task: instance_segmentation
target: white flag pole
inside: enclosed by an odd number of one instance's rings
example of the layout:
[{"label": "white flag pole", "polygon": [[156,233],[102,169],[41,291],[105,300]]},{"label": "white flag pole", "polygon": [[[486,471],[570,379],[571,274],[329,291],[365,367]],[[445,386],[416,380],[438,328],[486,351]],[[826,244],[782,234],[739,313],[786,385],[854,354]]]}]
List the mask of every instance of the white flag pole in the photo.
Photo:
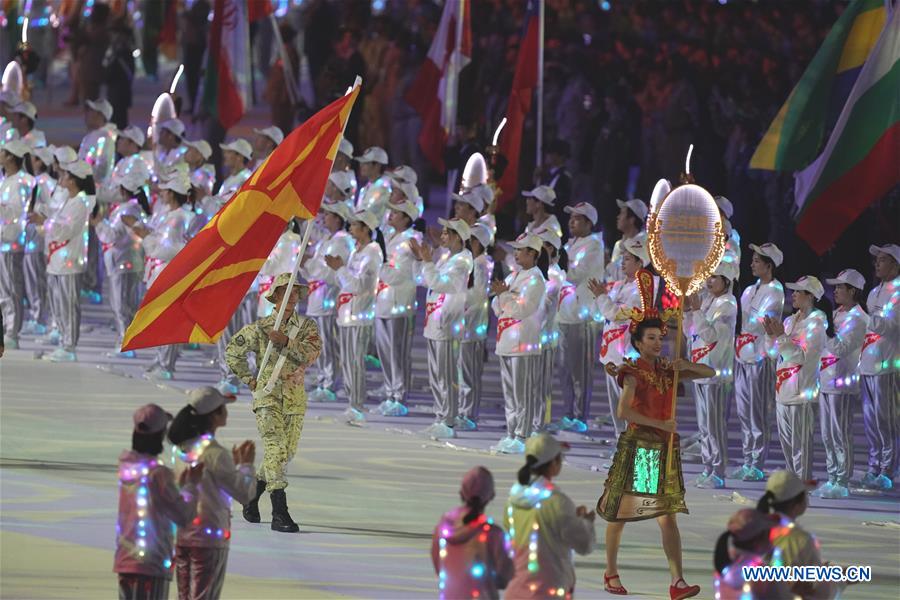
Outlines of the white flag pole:
[{"label": "white flag pole", "polygon": [[543,115],[544,63],[545,9],[545,0],[539,0],[539,32],[538,63],[537,67],[538,71],[536,94],[537,108],[536,131],[536,166],[541,168],[542,164],[543,128]]},{"label": "white flag pole", "polygon": [[[451,55],[450,75],[448,79],[447,94],[444,110],[447,111],[447,103],[450,107],[447,115],[448,121],[448,138],[453,138],[457,130],[459,75],[461,60],[461,47],[464,28],[464,22],[467,0],[458,0],[458,11],[456,21],[455,39],[454,50]],[[447,215],[452,214],[452,205],[451,196],[454,192],[455,181],[458,169],[448,169],[447,176]]]},{"label": "white flag pole", "polygon": [[[289,296],[296,281],[296,277],[300,267],[300,263],[308,245],[312,229],[312,219],[306,221],[304,232],[287,287],[284,296],[285,297]],[[254,395],[259,391],[263,390],[265,386],[260,379],[264,369],[267,365],[273,349],[273,342],[270,340],[267,345],[266,350],[259,364],[258,368],[256,388]],[[273,329],[277,331],[280,327],[283,319],[286,307],[286,303],[282,302],[278,309]],[[362,80],[360,76],[357,76],[352,87],[348,89],[347,94],[361,85]],[[345,121],[342,135],[346,125]],[[334,160],[332,158],[332,169]]]}]

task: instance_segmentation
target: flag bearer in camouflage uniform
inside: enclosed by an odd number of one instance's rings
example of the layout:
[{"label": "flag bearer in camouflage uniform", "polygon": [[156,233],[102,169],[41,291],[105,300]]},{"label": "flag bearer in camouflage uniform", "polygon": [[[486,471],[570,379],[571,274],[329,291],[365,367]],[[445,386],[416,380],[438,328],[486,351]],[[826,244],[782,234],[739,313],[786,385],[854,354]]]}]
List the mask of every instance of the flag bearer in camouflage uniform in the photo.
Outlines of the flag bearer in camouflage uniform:
[{"label": "flag bearer in camouflage uniform", "polygon": [[[296,303],[308,293],[308,285],[296,283],[289,296],[284,297],[291,274],[283,272],[275,279],[265,298],[276,305],[276,310],[270,315],[244,327],[235,334],[225,349],[227,365],[254,392],[252,407],[264,448],[264,455],[255,498],[243,508],[243,515],[248,522],[260,523],[258,500],[266,489],[270,494],[272,505],[272,529],[281,532],[296,532],[300,529],[288,513],[285,491],[287,484],[285,476],[286,467],[296,451],[307,406],[307,399],[304,387],[305,370],[320,354],[321,341],[316,323],[313,319],[299,316],[295,310]],[[273,343],[273,350],[258,383],[248,363],[248,354],[255,353],[257,363],[261,362],[270,339]],[[281,302],[287,302],[282,325],[277,332],[273,327]]]}]

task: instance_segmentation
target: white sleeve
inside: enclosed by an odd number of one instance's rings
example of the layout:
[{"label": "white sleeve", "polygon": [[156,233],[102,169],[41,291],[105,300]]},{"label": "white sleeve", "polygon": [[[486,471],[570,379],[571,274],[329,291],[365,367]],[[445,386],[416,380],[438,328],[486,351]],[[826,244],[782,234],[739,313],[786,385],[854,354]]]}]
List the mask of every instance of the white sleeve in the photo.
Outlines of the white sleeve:
[{"label": "white sleeve", "polygon": [[441,270],[433,263],[429,262],[421,264],[421,272],[425,286],[432,291],[438,293],[455,293],[464,292],[467,288],[469,272],[467,260],[459,260],[453,261],[451,258],[449,269],[445,264]]},{"label": "white sleeve", "polygon": [[602,245],[598,243],[591,243],[585,250],[585,254],[575,261],[570,256],[567,271],[567,280],[577,286],[586,281],[593,273],[604,273],[604,258]]},{"label": "white sleeve", "polygon": [[507,292],[500,295],[499,302],[504,316],[517,319],[523,319],[532,315],[541,308],[546,289],[546,285],[542,277],[532,276],[522,289],[518,294]]}]

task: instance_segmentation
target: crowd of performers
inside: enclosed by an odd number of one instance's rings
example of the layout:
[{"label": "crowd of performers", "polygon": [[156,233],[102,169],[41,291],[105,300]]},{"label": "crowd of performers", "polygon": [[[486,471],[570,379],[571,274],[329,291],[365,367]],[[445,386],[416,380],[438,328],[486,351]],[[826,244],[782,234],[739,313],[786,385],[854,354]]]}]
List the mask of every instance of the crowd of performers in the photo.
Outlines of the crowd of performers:
[{"label": "crowd of performers", "polygon": [[[141,500],[154,485],[176,506],[167,515],[181,526],[174,553],[180,596],[221,585],[230,534],[227,507],[216,505],[215,480],[244,505],[245,520],[260,522],[258,500],[270,493],[275,531],[298,530],[287,511],[285,469],[297,447],[307,403],[306,367],[310,367],[309,400],[347,400],[346,420],[364,422],[366,399],[375,396],[380,414],[397,418],[407,415],[418,287],[425,288],[424,332],[435,419],[425,434],[443,440],[479,428],[482,381],[490,329],[501,374],[507,432],[492,449],[500,453],[525,454],[528,461],[508,510],[516,573],[528,573],[542,551],[530,550],[555,495],[551,480],[560,468],[558,443],[547,431],[586,432],[591,425],[593,369],[605,368],[608,408],[618,445],[597,511],[606,521],[607,590],[624,593],[616,562],[625,521],[657,518],[672,573],[671,597],[687,597],[700,591],[683,581],[676,513],[686,512],[680,454],[691,447],[678,441],[671,401],[673,373],[692,381],[699,431],[696,443],[704,468],[697,487],[724,488],[726,478],[765,480],[771,423],[775,421],[788,472],[768,481],[775,488],[811,479],[816,407],[825,448],[828,479],[812,493],[828,498],[847,497],[854,468],[852,427],[859,398],[869,450],[862,486],[888,490],[896,473],[900,245],[871,246],[877,279],[863,304],[866,279],[852,267],[823,282],[834,288],[835,310],[824,310],[825,286],[812,274],[782,286],[777,274],[785,256],[773,243],[749,244],[754,282],[735,298],[742,246],[728,220],[733,209],[726,197],[715,198],[729,237],[726,254],[702,292],[684,300],[684,332],[690,358],[661,359],[667,323],[654,311],[667,302],[662,281],[652,271],[644,227],[649,207],[639,199],[619,203],[619,240],[607,256],[593,205],[583,202],[564,207],[566,238],[556,212],[554,188],[542,185],[520,194],[530,220],[515,241],[496,240],[492,172],[479,154],[469,162],[449,217],[426,228],[416,172],[406,164],[392,168],[386,151],[374,146],[359,154],[343,139],[315,221],[289,224],[210,358],[222,377],[217,387],[198,391],[167,433],[185,466],[181,499],[192,494],[211,506],[200,513],[172,495],[172,475],[154,475],[168,418],[152,409],[136,419],[135,449],[122,459],[123,500],[136,504],[122,561],[142,559]],[[156,122],[149,136],[136,126],[120,130],[108,122],[113,110],[105,100],[86,103],[87,133],[79,149],[48,145],[33,104],[5,91],[0,99],[0,296],[5,348],[17,348],[20,335],[33,335],[55,349],[44,357],[53,362],[77,361],[82,297],[97,302],[104,277],[120,343],[144,290],[285,137],[276,127],[256,130],[253,142],[237,139],[221,145],[227,174],[217,189],[207,141],[186,139],[184,124],[176,118]],[[228,402],[244,383],[253,390],[253,407],[265,452],[259,471],[253,470],[254,444],[246,442],[231,455],[215,442],[215,429],[226,424]],[[576,510],[560,496],[558,510],[575,514],[566,543],[576,550],[593,544],[592,511]],[[727,474],[727,421],[734,397],[741,428],[741,465]],[[181,346],[159,347],[147,377],[173,379]],[[288,294],[286,285],[300,249],[302,227],[311,227],[311,243],[300,258],[301,282]],[[258,379],[247,358],[262,354],[271,341],[279,356]],[[371,363],[380,364],[384,385],[368,391],[364,374]],[[543,584],[524,575],[509,584],[526,596]],[[276,331],[273,309],[283,303],[288,316]],[[570,594],[573,577],[553,588],[557,596]],[[783,320],[786,288],[792,291],[790,316]],[[555,389],[560,389],[562,411],[551,411]],[[144,583],[123,581],[126,597]]]}]

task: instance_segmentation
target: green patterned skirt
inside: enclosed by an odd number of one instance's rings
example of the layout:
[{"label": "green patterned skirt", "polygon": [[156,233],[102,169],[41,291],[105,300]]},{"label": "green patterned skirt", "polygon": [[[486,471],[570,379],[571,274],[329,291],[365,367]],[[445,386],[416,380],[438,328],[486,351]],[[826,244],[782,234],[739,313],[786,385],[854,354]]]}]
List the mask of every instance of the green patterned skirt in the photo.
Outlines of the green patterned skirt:
[{"label": "green patterned skirt", "polygon": [[689,513],[683,498],[685,493],[680,454],[680,440],[676,433],[673,445],[673,458],[671,472],[665,473],[669,441],[669,436],[650,428],[640,427],[636,429],[630,427],[619,436],[616,452],[605,483],[605,489],[597,504],[597,513],[608,522],[645,520],[668,514]]}]

